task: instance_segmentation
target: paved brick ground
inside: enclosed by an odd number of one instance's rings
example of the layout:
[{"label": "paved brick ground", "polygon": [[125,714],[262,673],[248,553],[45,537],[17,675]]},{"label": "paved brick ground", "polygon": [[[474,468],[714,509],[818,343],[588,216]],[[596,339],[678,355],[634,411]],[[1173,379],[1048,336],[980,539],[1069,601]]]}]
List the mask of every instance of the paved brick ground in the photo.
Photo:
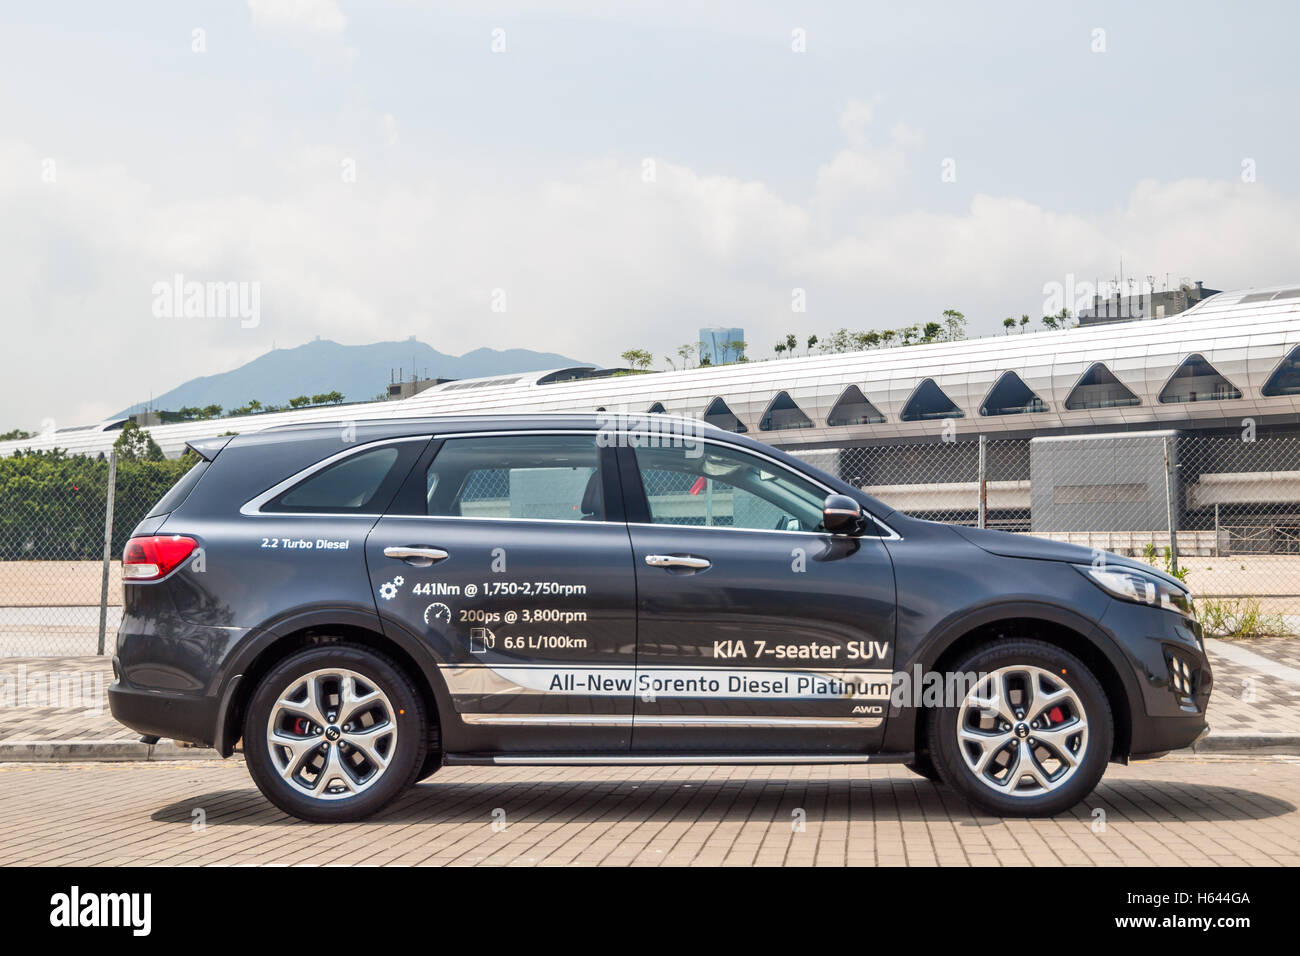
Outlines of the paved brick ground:
[{"label": "paved brick ground", "polygon": [[[288,818],[260,798],[240,760],[150,764],[74,764],[0,765],[0,864],[282,864],[631,865],[1155,865],[1215,864],[1300,865],[1300,758],[1185,757],[1110,769],[1099,791],[1069,814],[1046,820],[1000,819],[977,814],[952,793],[897,767],[603,769],[446,768],[374,820],[352,825],[311,826]],[[193,823],[200,809],[206,822],[200,830]],[[804,830],[794,829],[801,811]]]},{"label": "paved brick ground", "polygon": [[113,679],[110,657],[89,656],[52,658],[28,657],[0,658],[0,740],[136,740],[140,736],[112,720],[108,707],[107,690]]},{"label": "paved brick ground", "polygon": [[[108,711],[105,693],[112,679],[109,659],[95,656],[56,658],[0,658],[0,742],[14,740],[135,740],[138,736],[115,722]],[[1300,734],[1300,683],[1225,659],[1215,651],[1223,642],[1211,641],[1209,645],[1217,686],[1208,715],[1213,734],[1272,733]],[[1285,666],[1292,677],[1300,667],[1300,639],[1279,638],[1234,642],[1233,646],[1249,650],[1252,654]],[[26,701],[14,696],[20,681],[48,695],[44,699],[27,694]],[[80,695],[71,706],[58,706],[67,702],[52,698],[69,686]],[[61,683],[66,676],[76,679],[72,685]]]}]

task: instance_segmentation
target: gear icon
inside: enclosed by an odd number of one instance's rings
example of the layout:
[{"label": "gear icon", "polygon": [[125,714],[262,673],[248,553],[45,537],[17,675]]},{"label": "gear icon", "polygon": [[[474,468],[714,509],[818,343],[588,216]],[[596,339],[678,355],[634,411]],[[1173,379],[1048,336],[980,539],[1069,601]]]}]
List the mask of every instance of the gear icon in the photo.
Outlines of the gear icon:
[{"label": "gear icon", "polygon": [[399,575],[394,578],[392,583],[397,587],[403,586],[404,582],[404,578]]},{"label": "gear icon", "polygon": [[397,595],[398,591],[397,582],[387,582],[382,584],[379,590],[380,596],[385,600],[391,600]]}]

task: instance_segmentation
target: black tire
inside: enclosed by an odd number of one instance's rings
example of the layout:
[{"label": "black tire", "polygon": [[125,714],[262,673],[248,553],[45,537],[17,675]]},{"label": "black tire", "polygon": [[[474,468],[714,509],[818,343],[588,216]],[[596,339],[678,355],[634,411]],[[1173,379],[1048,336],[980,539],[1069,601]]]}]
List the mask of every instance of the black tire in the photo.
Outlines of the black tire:
[{"label": "black tire", "polygon": [[[414,783],[425,763],[429,730],[421,697],[404,671],[388,657],[367,648],[348,644],[333,644],[298,652],[275,667],[259,683],[248,706],[243,735],[246,764],[255,783],[269,801],[294,817],[313,822],[346,822],[360,820],[375,813]],[[351,796],[328,800],[315,797],[281,777],[273,762],[268,743],[268,722],[277,700],[299,679],[315,671],[342,668],[360,675],[384,694],[393,708],[397,738],[382,774],[366,789]]]},{"label": "black tire", "polygon": [[994,814],[1009,816],[1048,816],[1068,810],[1089,795],[1103,776],[1112,750],[1114,730],[1111,706],[1099,681],[1076,656],[1045,642],[1026,638],[980,646],[948,669],[955,673],[986,674],[1005,667],[1035,666],[1050,672],[1053,680],[1068,685],[1080,701],[1087,722],[1088,740],[1073,774],[1056,788],[1042,793],[1016,796],[998,792],[981,780],[967,764],[958,741],[958,722],[962,701],[951,701],[931,715],[928,731],[929,752],[941,779],[973,804]]},{"label": "black tire", "polygon": [[429,749],[421,766],[416,776],[416,783],[421,782],[435,774],[442,766],[442,754],[439,750]]}]

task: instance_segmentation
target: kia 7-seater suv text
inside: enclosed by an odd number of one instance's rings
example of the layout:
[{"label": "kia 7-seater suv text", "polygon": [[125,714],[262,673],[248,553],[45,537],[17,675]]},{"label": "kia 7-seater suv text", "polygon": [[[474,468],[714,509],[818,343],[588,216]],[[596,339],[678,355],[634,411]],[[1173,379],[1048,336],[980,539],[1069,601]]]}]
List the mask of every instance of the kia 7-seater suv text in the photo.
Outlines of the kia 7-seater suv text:
[{"label": "kia 7-seater suv text", "polygon": [[192,443],[198,462],[135,529],[123,552],[124,614],[117,638],[110,706],[116,719],[150,738],[166,736],[232,753],[239,741],[251,775],[270,802],[303,820],[340,821],[365,818],[444,765],[560,765],[902,763],[996,814],[1052,814],[1090,794],[1109,762],[1157,756],[1202,737],[1212,678],[1189,593],[1178,580],[1138,561],[1034,537],[919,521],[778,450],[698,422],[666,416],[524,415],[390,420],[286,427]]}]

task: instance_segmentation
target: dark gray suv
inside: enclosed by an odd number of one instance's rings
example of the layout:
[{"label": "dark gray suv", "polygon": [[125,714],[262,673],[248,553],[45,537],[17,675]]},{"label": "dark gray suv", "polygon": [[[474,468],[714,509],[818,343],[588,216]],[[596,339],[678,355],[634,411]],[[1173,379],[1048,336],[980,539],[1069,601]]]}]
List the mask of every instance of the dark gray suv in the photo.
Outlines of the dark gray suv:
[{"label": "dark gray suv", "polygon": [[115,718],[145,735],[195,742],[230,756],[240,739],[250,774],[270,801],[294,816],[323,822],[364,818],[443,765],[559,765],[903,763],[997,814],[1047,814],[1067,809],[1092,791],[1109,761],[1158,756],[1203,736],[1212,678],[1188,593],[1179,581],[1140,562],[1037,538],[917,521],[780,451],[691,420],[569,415],[410,419],[288,427],[194,443],[199,462],[136,529],[124,552],[125,612],[117,638],[111,705]]}]

